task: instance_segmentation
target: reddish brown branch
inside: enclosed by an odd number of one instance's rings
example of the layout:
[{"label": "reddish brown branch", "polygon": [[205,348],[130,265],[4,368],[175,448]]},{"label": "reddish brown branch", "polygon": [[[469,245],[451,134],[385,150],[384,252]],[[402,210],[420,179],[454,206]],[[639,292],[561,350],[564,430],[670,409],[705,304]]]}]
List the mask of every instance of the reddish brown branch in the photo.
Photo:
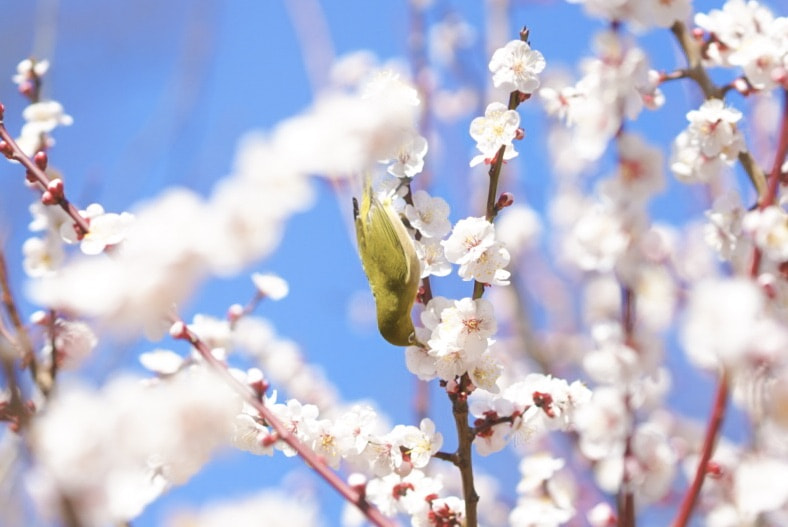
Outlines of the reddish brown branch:
[{"label": "reddish brown branch", "polygon": [[723,372],[720,376],[712,409],[707,427],[699,461],[694,478],[688,490],[684,496],[676,518],[671,527],[685,527],[693,511],[707,473],[709,464],[724,418],[727,402],[728,387],[727,374]]},{"label": "reddish brown branch", "polygon": [[296,451],[299,456],[332,487],[351,503],[356,506],[371,523],[379,527],[393,527],[394,523],[366,500],[359,492],[355,490],[330,469],[320,457],[295,437],[267,406],[254,395],[250,389],[231,374],[223,363],[214,357],[209,348],[193,331],[189,330],[185,323],[177,320],[176,324],[183,324],[182,331],[173,336],[187,341],[196,349],[211,368],[224,378],[229,385],[245,398],[246,402],[252,406],[275,432],[278,438]]},{"label": "reddish brown branch", "polygon": [[[11,152],[9,159],[17,161],[25,167],[27,173],[43,192],[47,190],[51,181],[45,172],[32,160],[24,153],[11,136],[5,126],[0,115],[0,139],[6,143]],[[83,234],[89,232],[89,226],[87,221],[79,213],[78,209],[64,196],[58,198],[56,203],[73,219],[76,226]],[[2,106],[0,106],[0,111],[2,111]]]}]

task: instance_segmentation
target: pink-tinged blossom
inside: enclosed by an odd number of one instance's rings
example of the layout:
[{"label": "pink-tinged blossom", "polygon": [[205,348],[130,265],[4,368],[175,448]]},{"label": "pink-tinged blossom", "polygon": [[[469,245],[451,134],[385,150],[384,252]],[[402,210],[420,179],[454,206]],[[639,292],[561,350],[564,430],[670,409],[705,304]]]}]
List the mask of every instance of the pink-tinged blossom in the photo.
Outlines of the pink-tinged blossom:
[{"label": "pink-tinged blossom", "polygon": [[517,91],[527,94],[533,93],[539,86],[538,74],[544,70],[546,63],[541,53],[532,49],[526,42],[519,40],[513,40],[494,52],[489,64],[489,69],[493,74],[493,82],[495,86],[510,91]]},{"label": "pink-tinged blossom", "polygon": [[594,45],[597,56],[583,61],[582,65],[584,76],[572,87],[556,87],[539,91],[550,113],[564,119],[572,132],[572,147],[582,159],[590,161],[598,159],[605,151],[609,142],[618,132],[624,119],[635,119],[644,108],[654,109],[662,105],[664,98],[658,88],[657,78],[650,69],[647,57],[644,51],[623,39],[620,34],[606,30],[595,37]]},{"label": "pink-tinged blossom", "polygon": [[443,443],[442,435],[436,431],[434,422],[427,418],[421,420],[419,427],[397,425],[392,431],[392,435],[398,437],[398,442],[409,458],[410,462],[414,468],[425,468],[434,454],[439,451]]},{"label": "pink-tinged blossom", "polygon": [[622,133],[617,142],[619,161],[618,171],[612,179],[608,180],[603,192],[618,203],[627,204],[633,201],[641,203],[663,190],[665,183],[663,172],[663,157],[660,150],[648,144],[639,136],[633,133]]},{"label": "pink-tinged blossom", "polygon": [[655,503],[665,497],[670,490],[675,478],[678,458],[676,452],[664,430],[658,424],[647,422],[638,426],[633,435],[632,442],[632,451],[635,462],[629,467],[632,472],[630,476],[635,485],[635,491],[640,503]]},{"label": "pink-tinged blossom", "polygon": [[480,454],[487,455],[502,448],[511,436],[522,445],[536,436],[550,430],[561,429],[566,430],[574,427],[574,416],[577,409],[586,405],[591,397],[591,391],[578,381],[569,384],[565,380],[539,374],[529,374],[526,378],[503,389],[500,394],[495,395],[485,392],[474,392],[470,401],[470,411],[477,419],[477,426],[501,418],[509,417],[512,421],[484,427],[484,432],[476,436],[475,443]]},{"label": "pink-tinged blossom", "polygon": [[705,55],[711,64],[722,66],[740,66],[750,83],[757,89],[772,89],[775,85],[774,73],[785,69],[788,64],[788,18],[782,17],[776,18],[770,10],[759,1],[729,0],[724,4],[722,9],[714,9],[706,13],[695,14],[695,23],[712,36]]},{"label": "pink-tinged blossom", "polygon": [[407,348],[406,359],[409,370],[425,380],[436,376],[446,381],[453,381],[456,377],[469,372],[477,387],[497,392],[495,382],[500,374],[501,368],[497,361],[491,357],[488,350],[493,341],[491,337],[497,328],[492,311],[492,306],[487,300],[466,298],[458,301],[451,301],[441,297],[434,297],[422,313],[421,318],[425,328],[417,330],[417,336],[429,346],[426,350],[416,347]]},{"label": "pink-tinged blossom", "polygon": [[412,516],[411,521],[412,527],[433,527],[453,525],[465,525],[465,502],[458,497],[450,496],[445,498],[439,498],[432,500],[427,508],[419,513]]},{"label": "pink-tinged blossom", "polygon": [[518,153],[511,142],[515,139],[520,123],[520,115],[514,110],[510,110],[503,104],[496,101],[487,106],[484,116],[473,119],[470,126],[470,135],[477,143],[476,147],[481,153],[471,160],[470,166],[475,166],[483,162],[490,163],[497,154],[499,149],[505,146],[503,154],[503,160],[508,160],[516,157]]},{"label": "pink-tinged blossom", "polygon": [[404,477],[393,473],[383,477],[371,479],[367,485],[366,490],[367,499],[381,510],[385,515],[392,516],[401,513],[412,515],[421,513],[429,507],[428,498],[435,498],[443,489],[443,485],[439,479],[426,476],[421,470],[414,470]]}]

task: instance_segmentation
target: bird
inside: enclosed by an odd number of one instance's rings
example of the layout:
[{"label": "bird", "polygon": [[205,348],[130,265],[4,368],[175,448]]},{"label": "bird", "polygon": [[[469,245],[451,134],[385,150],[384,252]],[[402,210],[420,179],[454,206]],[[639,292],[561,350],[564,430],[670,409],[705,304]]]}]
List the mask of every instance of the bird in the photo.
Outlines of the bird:
[{"label": "bird", "polygon": [[369,177],[367,176],[360,205],[357,199],[353,197],[353,211],[360,259],[375,300],[378,328],[384,339],[395,346],[407,346],[416,343],[415,332],[411,312],[418,291],[420,280],[420,263],[417,255],[414,241],[394,208],[390,197],[379,199],[375,194]]}]

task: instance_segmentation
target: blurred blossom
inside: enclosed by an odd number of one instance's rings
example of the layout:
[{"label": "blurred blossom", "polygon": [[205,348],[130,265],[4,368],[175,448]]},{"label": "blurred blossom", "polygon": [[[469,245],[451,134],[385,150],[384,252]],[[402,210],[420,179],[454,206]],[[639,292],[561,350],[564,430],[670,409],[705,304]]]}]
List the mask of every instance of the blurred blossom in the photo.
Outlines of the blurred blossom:
[{"label": "blurred blossom", "polygon": [[265,298],[269,298],[274,301],[283,299],[288,295],[289,289],[288,283],[283,279],[277,275],[271,274],[254,273],[252,276],[252,280],[259,294]]},{"label": "blurred blossom", "polygon": [[788,486],[775,483],[785,481],[788,476],[788,463],[781,459],[765,457],[753,456],[743,459],[735,470],[734,477],[734,501],[738,509],[743,516],[754,520],[759,514],[776,510],[788,502]]},{"label": "blurred blossom", "polygon": [[435,61],[449,67],[459,60],[457,55],[461,50],[469,48],[476,40],[476,29],[471,25],[457,16],[448,16],[430,26],[428,37],[428,47],[431,58]]},{"label": "blurred blossom", "polygon": [[596,205],[585,209],[584,213],[576,222],[564,245],[564,255],[567,260],[582,270],[602,272],[612,270],[630,243],[630,235],[626,230],[622,219],[617,213],[602,206]]},{"label": "blurred blossom", "polygon": [[721,195],[715,199],[710,210],[705,212],[708,221],[704,227],[704,237],[709,246],[717,252],[720,259],[730,260],[736,251],[740,251],[744,241],[741,237],[742,231],[742,221],[745,215],[745,211],[742,205],[740,196],[736,193],[731,191]]},{"label": "blurred blossom", "polygon": [[753,239],[756,246],[764,252],[767,257],[777,263],[788,261],[788,215],[782,208],[775,206],[770,206],[763,209],[755,209],[746,213],[741,226]]},{"label": "blurred blossom", "polygon": [[548,113],[566,122],[571,128],[573,136],[572,146],[577,149],[579,155],[588,160],[598,159],[604,152],[609,142],[619,130],[621,124],[625,118],[634,120],[644,108],[655,109],[665,100],[658,88],[657,78],[652,74],[646,53],[614,31],[605,31],[596,35],[594,45],[598,56],[586,59],[581,63],[584,75],[574,86],[552,86],[539,92]]},{"label": "blurred blossom", "polygon": [[682,342],[685,353],[694,364],[705,369],[714,369],[720,364],[731,367],[736,367],[744,362],[752,344],[753,330],[756,326],[756,322],[763,316],[764,298],[761,292],[753,282],[743,278],[735,278],[720,280],[705,280],[695,285],[690,293],[686,320],[682,330]]},{"label": "blurred blossom", "polygon": [[21,61],[17,64],[17,72],[12,78],[13,82],[18,85],[20,85],[33,77],[43,77],[47,72],[49,70],[50,64],[48,60],[33,60],[28,58]]},{"label": "blurred blossom", "polygon": [[692,12],[691,0],[676,0],[668,2],[653,0],[568,0],[572,3],[582,3],[588,14],[610,20],[631,22],[638,28],[646,29],[654,27],[669,28],[675,21],[684,21]]},{"label": "blurred blossom", "polygon": [[65,369],[75,369],[91,354],[98,343],[98,338],[90,327],[85,322],[58,319],[53,327],[54,337],[49,340],[44,349],[45,354],[51,354],[53,343],[56,356],[55,357],[59,367]]},{"label": "blurred blossom", "polygon": [[51,275],[61,266],[65,259],[65,255],[61,241],[58,237],[52,236],[48,236],[44,238],[33,237],[29,238],[24,242],[22,247],[23,261],[23,267],[28,277],[35,278],[39,278]]},{"label": "blurred blossom", "polygon": [[722,66],[736,66],[741,67],[748,79],[756,89],[772,89],[775,85],[773,73],[788,66],[788,17],[775,17],[767,7],[758,1],[728,0],[721,9],[714,9],[706,13],[697,13],[694,20],[697,25],[713,36],[705,56],[711,64]]},{"label": "blurred blossom", "polygon": [[267,490],[240,499],[206,503],[199,510],[174,512],[166,523],[166,527],[222,527],[230,525],[251,525],[264,521],[266,526],[275,527],[319,527],[322,523],[319,512],[314,501],[279,490]]},{"label": "blurred blossom", "polygon": [[167,381],[147,383],[128,377],[115,379],[98,391],[78,386],[61,386],[58,397],[48,405],[47,412],[35,421],[32,431],[32,445],[38,464],[28,480],[28,486],[38,501],[41,510],[59,511],[58,492],[66,493],[75,505],[75,511],[85,525],[103,525],[125,521],[137,516],[146,505],[173,484],[183,484],[194,475],[219,447],[228,444],[233,417],[240,408],[240,401],[224,381],[200,369],[194,369]]},{"label": "blurred blossom", "polygon": [[312,109],[281,124],[269,140],[253,133],[240,140],[235,173],[219,183],[206,202],[185,189],[172,189],[135,211],[136,221],[129,230],[121,254],[113,260],[79,259],[69,264],[55,280],[39,281],[31,285],[30,294],[40,304],[98,318],[117,328],[155,327],[174,303],[182,302],[207,275],[231,273],[270,253],[279,242],[284,221],[292,214],[311,205],[312,193],[307,174],[344,174],[362,170],[398,147],[403,129],[409,129],[415,121],[419,101],[415,89],[391,72],[379,72],[365,87],[364,95],[333,95],[320,99]]},{"label": "blurred blossom", "polygon": [[515,204],[501,213],[496,225],[496,236],[510,252],[517,253],[533,249],[537,246],[542,230],[540,218],[534,210],[522,204]]}]

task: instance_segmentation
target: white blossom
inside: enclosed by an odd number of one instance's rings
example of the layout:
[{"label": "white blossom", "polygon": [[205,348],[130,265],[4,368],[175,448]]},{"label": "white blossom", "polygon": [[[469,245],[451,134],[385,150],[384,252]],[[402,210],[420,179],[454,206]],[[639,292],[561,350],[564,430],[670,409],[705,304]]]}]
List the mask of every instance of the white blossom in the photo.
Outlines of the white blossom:
[{"label": "white blossom", "polygon": [[753,329],[757,320],[761,317],[764,305],[764,297],[753,282],[742,278],[720,280],[705,280],[695,285],[690,294],[686,320],[682,330],[682,342],[685,352],[693,363],[702,368],[709,369],[715,368],[721,362],[726,365],[734,365],[742,363],[746,358],[752,339]]},{"label": "white blossom", "polygon": [[51,499],[56,499],[64,492],[83,506],[75,510],[84,524],[97,525],[127,521],[137,516],[144,506],[173,484],[182,484],[200,469],[218,447],[228,444],[233,419],[240,408],[240,401],[221,379],[205,371],[194,369],[165,382],[143,384],[139,379],[123,377],[114,380],[99,390],[75,386],[61,386],[57,397],[50,402],[45,413],[35,420],[31,433],[31,445],[39,464],[28,485],[39,502],[40,510],[60,510],[56,503],[46,503]]},{"label": "white blossom", "polygon": [[266,274],[260,273],[254,273],[252,276],[252,280],[258,292],[262,297],[271,299],[272,300],[280,300],[287,296],[289,292],[289,287],[287,282],[282,278],[277,275],[270,273]]},{"label": "white blossom", "polygon": [[446,258],[444,253],[444,249],[440,239],[432,238],[424,238],[415,242],[417,256],[422,264],[421,279],[430,276],[445,276],[451,273],[451,265]]},{"label": "white blossom", "polygon": [[495,86],[511,91],[517,91],[527,94],[533,93],[539,86],[538,74],[542,72],[546,65],[545,59],[540,52],[531,49],[528,43],[518,39],[510,41],[504,46],[496,50],[493,54],[488,67],[493,74],[493,82]]},{"label": "white blossom", "polygon": [[763,209],[755,209],[745,214],[741,227],[754,239],[756,246],[762,250],[767,257],[778,263],[788,261],[788,215],[782,208],[775,206],[770,206]]},{"label": "white blossom", "polygon": [[503,104],[495,101],[487,106],[484,116],[473,119],[470,126],[470,135],[477,142],[476,147],[481,153],[471,160],[470,166],[475,166],[482,162],[489,164],[501,147],[505,147],[503,154],[503,160],[509,160],[519,155],[512,143],[515,138],[520,122],[520,115],[514,110],[510,110]]},{"label": "white blossom", "polygon": [[221,527],[231,525],[247,525],[259,523],[263,518],[267,527],[313,527],[321,524],[319,511],[314,501],[286,492],[282,489],[268,489],[240,499],[210,502],[193,511],[181,510],[171,513],[171,517],[165,525],[169,527]]},{"label": "white blossom", "polygon": [[391,163],[387,170],[389,174],[399,178],[413,178],[423,170],[424,162],[424,158],[428,149],[427,139],[413,131],[409,131],[403,134],[402,142],[391,157],[381,161],[384,163]]},{"label": "white blossom", "polygon": [[420,232],[424,238],[441,238],[451,231],[451,224],[448,218],[450,209],[448,203],[443,199],[439,197],[433,197],[423,190],[414,191],[412,198],[413,204],[407,204],[404,211],[406,217],[412,226]]}]

